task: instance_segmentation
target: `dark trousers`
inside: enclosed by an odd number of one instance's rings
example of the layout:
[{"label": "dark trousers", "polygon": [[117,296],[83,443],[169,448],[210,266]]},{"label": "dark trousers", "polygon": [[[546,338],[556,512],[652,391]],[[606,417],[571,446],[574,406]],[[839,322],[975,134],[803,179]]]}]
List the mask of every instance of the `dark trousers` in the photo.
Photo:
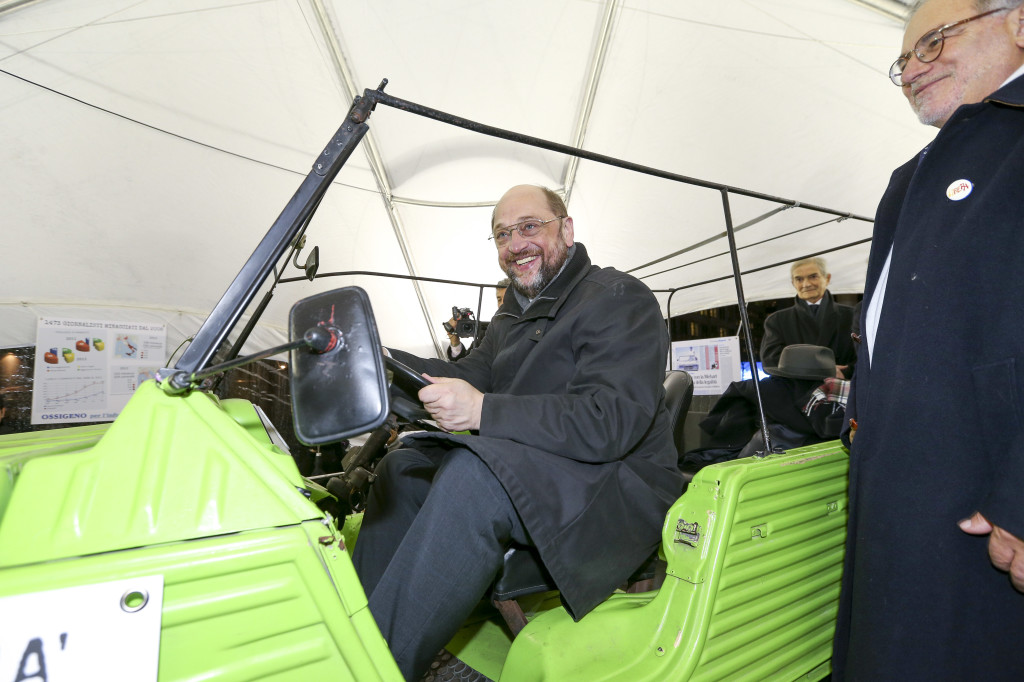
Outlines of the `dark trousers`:
[{"label": "dark trousers", "polygon": [[469,450],[457,448],[432,457],[413,449],[398,449],[384,456],[376,470],[378,477],[372,486],[353,558],[354,564],[368,597],[369,607],[406,680],[414,680],[424,673],[437,652],[444,647],[488,590],[502,564],[504,552],[511,541],[529,545],[528,537],[509,497],[488,467]]}]

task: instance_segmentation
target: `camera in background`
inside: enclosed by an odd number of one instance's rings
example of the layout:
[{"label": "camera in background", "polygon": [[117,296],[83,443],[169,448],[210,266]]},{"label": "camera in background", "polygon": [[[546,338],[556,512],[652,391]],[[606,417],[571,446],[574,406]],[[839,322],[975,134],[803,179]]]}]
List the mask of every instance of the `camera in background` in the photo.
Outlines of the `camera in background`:
[{"label": "camera in background", "polygon": [[455,334],[461,338],[473,338],[477,335],[478,321],[473,318],[473,311],[469,308],[459,308],[453,305],[452,310],[452,317],[455,322],[454,326],[444,321],[443,326],[447,334]]}]

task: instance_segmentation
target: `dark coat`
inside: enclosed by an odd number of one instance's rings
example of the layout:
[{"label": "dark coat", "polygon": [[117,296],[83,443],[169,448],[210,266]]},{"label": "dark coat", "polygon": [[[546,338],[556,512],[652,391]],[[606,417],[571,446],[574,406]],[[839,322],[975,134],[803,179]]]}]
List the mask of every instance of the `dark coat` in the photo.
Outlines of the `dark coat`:
[{"label": "dark coat", "polygon": [[828,347],[834,351],[836,364],[849,366],[844,374],[848,378],[852,376],[857,357],[851,335],[853,320],[853,307],[835,303],[830,292],[826,291],[816,314],[812,313],[808,304],[798,297],[794,297],[794,306],[770,314],[765,321],[765,332],[761,343],[760,356],[764,367],[774,367],[778,365],[782,350],[785,346],[795,344],[808,344]]},{"label": "dark coat", "polygon": [[650,290],[633,276],[591,265],[583,244],[579,244],[563,271],[524,313],[514,295],[506,296],[479,348],[456,364],[393,351],[395,358],[429,374],[462,378],[485,393],[479,435],[464,436],[424,434],[422,438],[458,441],[483,459],[505,487],[574,619],[582,617],[626,580],[658,546],[665,514],[683,488],[662,388],[669,341],[659,305]]},{"label": "dark coat", "polygon": [[[835,679],[869,680],[894,679],[977,680],[1024,679],[1024,596],[1013,589],[1006,575],[990,566],[986,537],[969,536],[956,523],[979,510],[993,523],[1024,538],[1024,318],[1019,297],[1024,289],[1024,78],[1019,78],[982,103],[960,107],[940,131],[919,164],[916,158],[896,171],[878,209],[868,271],[865,311],[891,246],[893,256],[870,365],[865,338],[851,402],[858,428],[851,452],[849,535],[833,667]],[[947,189],[963,180],[973,183],[973,191],[959,202],[947,198]]]},{"label": "dark coat", "polygon": [[[808,415],[803,412],[815,390],[822,384],[822,380],[806,380],[772,376],[760,381],[759,388],[774,448],[788,449],[838,438],[845,414],[844,408],[835,403],[823,401],[817,404]],[[751,454],[756,449],[764,449],[763,439],[760,435],[760,418],[753,379],[730,384],[705,418],[700,423],[700,428],[710,435],[706,448],[687,453],[683,460],[689,464],[700,466]]]}]

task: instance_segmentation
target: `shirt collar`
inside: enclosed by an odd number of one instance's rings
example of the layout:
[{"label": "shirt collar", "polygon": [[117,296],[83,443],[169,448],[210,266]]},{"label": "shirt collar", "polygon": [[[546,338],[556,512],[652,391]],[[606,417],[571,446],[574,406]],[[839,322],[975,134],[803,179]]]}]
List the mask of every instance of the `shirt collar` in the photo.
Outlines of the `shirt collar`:
[{"label": "shirt collar", "polygon": [[999,86],[1000,88],[1006,85],[1017,78],[1024,74],[1024,64],[1022,64],[1016,71]]}]

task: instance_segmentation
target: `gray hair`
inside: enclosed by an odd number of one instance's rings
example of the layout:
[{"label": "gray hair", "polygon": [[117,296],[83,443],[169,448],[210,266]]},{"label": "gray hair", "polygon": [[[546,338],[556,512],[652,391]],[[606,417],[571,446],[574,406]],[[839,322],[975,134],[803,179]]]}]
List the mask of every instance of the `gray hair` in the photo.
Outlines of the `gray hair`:
[{"label": "gray hair", "polygon": [[[1024,4],[1024,0],[973,0],[973,4],[976,10],[980,14],[991,10],[1002,9],[1014,9]],[[930,0],[916,0],[910,7],[904,23],[905,27],[920,8]]]},{"label": "gray hair", "polygon": [[973,4],[979,13],[999,9],[1014,9],[1022,5],[1024,0],[974,0]]},{"label": "gray hair", "polygon": [[813,257],[809,258],[803,259],[797,261],[792,264],[790,269],[791,279],[796,268],[808,265],[813,265],[817,266],[822,276],[827,276],[828,274],[827,265],[825,259],[821,257]]}]

